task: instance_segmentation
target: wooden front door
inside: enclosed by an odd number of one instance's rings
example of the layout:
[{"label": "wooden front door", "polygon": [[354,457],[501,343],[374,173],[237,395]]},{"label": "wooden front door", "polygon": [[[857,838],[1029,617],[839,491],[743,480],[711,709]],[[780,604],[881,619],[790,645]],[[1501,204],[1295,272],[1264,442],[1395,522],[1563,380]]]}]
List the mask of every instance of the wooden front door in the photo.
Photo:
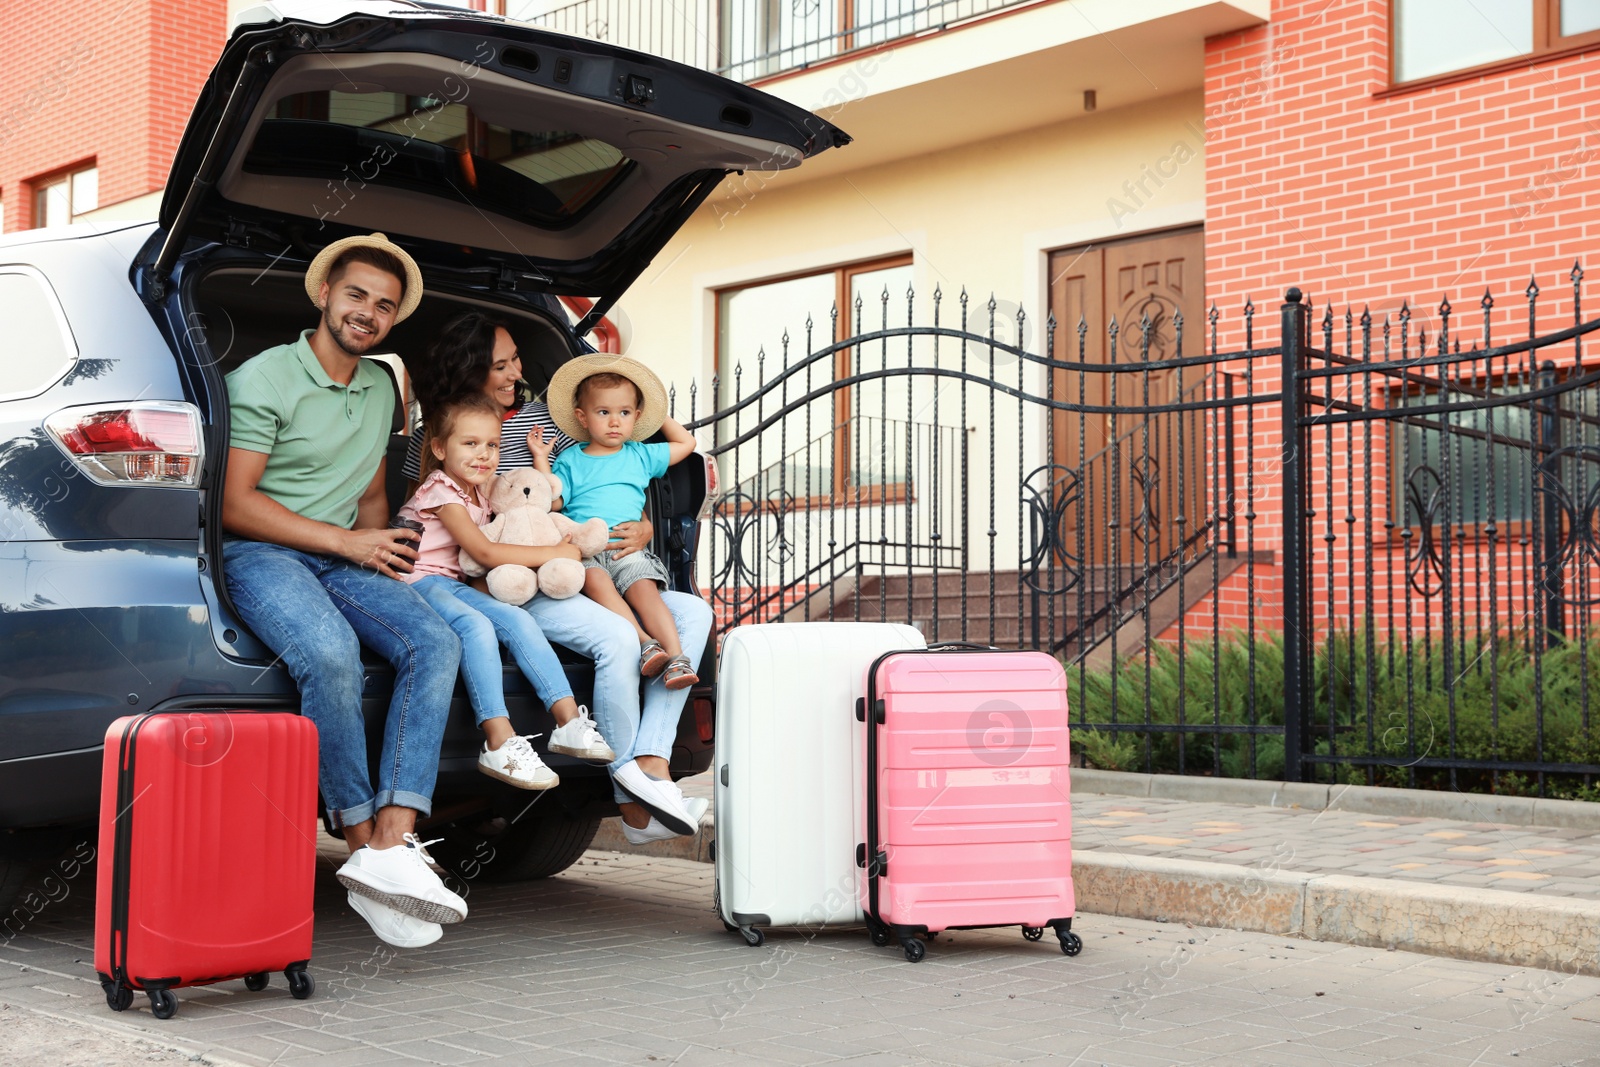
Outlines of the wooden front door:
[{"label": "wooden front door", "polygon": [[[1179,546],[1178,513],[1185,516],[1184,536],[1193,536],[1203,522],[1203,420],[1200,413],[1089,415],[1056,412],[1052,428],[1052,462],[1075,473],[1083,498],[1074,512],[1086,528],[1085,563],[1107,563],[1117,558],[1125,567],[1163,559]],[[1174,358],[1179,354],[1178,315],[1182,316],[1182,355],[1203,354],[1205,330],[1203,229],[1196,228],[1061,250],[1050,255],[1050,300],[1057,326],[1054,359],[1074,363],[1132,365]],[[1174,403],[1203,397],[1201,369],[1118,374],[1054,371],[1055,399],[1124,408]],[[1149,317],[1148,357],[1140,322]]]}]

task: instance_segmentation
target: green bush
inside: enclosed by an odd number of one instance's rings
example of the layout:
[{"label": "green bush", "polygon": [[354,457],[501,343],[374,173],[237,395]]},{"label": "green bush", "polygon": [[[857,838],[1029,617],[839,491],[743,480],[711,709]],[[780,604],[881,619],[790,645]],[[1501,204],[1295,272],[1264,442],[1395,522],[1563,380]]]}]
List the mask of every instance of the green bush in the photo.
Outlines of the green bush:
[{"label": "green bush", "polygon": [[[1533,656],[1522,635],[1501,634],[1453,647],[1447,683],[1445,651],[1436,634],[1430,643],[1414,636],[1408,657],[1404,637],[1371,638],[1360,632],[1336,631],[1314,648],[1309,700],[1313,709],[1308,739],[1316,753],[1377,758],[1375,765],[1317,764],[1313,773],[1323,781],[1520,794],[1539,793],[1538,775],[1470,768],[1451,770],[1417,765],[1426,759],[1600,765],[1600,726],[1584,722],[1584,675],[1594,718],[1600,718],[1600,648],[1585,657],[1582,646],[1569,642]],[[1188,644],[1184,657],[1161,643],[1123,661],[1113,670],[1068,666],[1068,688],[1075,723],[1269,727],[1272,732],[1110,730],[1076,725],[1072,741],[1090,765],[1107,769],[1199,774],[1272,780],[1283,776],[1283,638],[1275,633],[1258,633],[1253,645],[1243,633]],[[1544,795],[1600,800],[1600,791],[1579,775],[1545,775]],[[1536,696],[1543,690],[1542,738]]]}]

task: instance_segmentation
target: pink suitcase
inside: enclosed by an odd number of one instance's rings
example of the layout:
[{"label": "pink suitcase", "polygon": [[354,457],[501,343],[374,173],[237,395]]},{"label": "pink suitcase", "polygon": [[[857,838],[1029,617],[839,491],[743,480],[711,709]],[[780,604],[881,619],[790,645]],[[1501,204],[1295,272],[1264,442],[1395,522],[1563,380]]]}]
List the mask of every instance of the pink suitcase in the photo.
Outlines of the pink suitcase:
[{"label": "pink suitcase", "polygon": [[866,828],[856,861],[866,869],[862,899],[875,944],[898,940],[913,963],[924,956],[924,943],[915,936],[952,928],[1020,925],[1027,940],[1040,940],[1044,927],[1053,927],[1065,955],[1081,952],[1081,939],[1070,930],[1075,903],[1071,864],[1068,706],[1062,665],[1045,653],[938,646],[929,649],[886,653],[873,663],[856,717],[867,720]]}]

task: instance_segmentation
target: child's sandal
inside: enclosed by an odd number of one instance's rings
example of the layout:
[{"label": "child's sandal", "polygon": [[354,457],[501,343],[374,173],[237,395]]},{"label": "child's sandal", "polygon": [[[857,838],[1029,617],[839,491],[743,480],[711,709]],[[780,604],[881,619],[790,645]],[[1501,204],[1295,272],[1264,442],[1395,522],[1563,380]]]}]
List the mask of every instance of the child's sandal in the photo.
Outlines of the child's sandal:
[{"label": "child's sandal", "polygon": [[663,675],[663,685],[670,690],[675,690],[685,688],[693,685],[699,681],[699,677],[695,672],[690,662],[686,656],[679,656],[671,659],[666,665]]},{"label": "child's sandal", "polygon": [[669,657],[660,643],[652,640],[642,646],[639,664],[640,675],[645,678],[652,678],[662,673],[669,664]]}]

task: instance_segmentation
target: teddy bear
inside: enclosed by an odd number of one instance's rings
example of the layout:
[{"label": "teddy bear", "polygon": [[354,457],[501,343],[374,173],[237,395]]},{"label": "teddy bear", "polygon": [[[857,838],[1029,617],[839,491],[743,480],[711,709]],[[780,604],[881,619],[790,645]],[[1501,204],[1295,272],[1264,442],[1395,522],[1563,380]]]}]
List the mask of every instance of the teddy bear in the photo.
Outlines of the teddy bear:
[{"label": "teddy bear", "polygon": [[[609,541],[609,528],[603,519],[592,518],[580,524],[550,510],[552,502],[562,494],[562,484],[558,477],[530,468],[519,468],[492,478],[486,487],[485,499],[494,519],[481,529],[491,542],[537,547],[552,546],[569,537],[585,558],[600,552]],[[535,570],[519,565],[502,565],[488,570],[462,550],[459,559],[464,573],[475,578],[487,574],[488,591],[499,601],[515,605],[524,604],[540,591],[553,598],[563,599],[581,592],[584,582],[584,566],[580,561],[567,558],[554,558]]]}]

